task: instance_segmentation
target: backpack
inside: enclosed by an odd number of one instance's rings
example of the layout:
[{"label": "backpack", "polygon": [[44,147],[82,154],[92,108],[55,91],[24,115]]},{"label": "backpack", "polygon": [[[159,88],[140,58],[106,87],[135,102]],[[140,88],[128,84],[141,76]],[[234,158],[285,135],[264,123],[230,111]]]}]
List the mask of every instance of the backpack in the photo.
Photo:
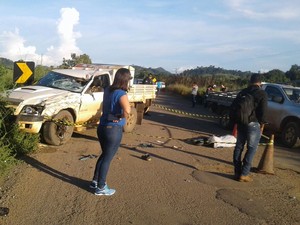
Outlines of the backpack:
[{"label": "backpack", "polygon": [[251,121],[251,120],[255,115],[255,100],[252,94],[253,93],[245,92],[240,92],[234,101],[231,106],[230,117],[230,121],[234,123],[236,123],[244,125],[248,125]]}]

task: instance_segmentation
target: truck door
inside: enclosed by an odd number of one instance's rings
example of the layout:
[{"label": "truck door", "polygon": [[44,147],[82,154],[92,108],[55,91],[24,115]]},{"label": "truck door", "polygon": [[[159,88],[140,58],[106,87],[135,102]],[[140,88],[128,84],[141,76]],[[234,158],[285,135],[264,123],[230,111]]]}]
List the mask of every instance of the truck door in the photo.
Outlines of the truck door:
[{"label": "truck door", "polygon": [[85,92],[82,96],[81,100],[81,104],[78,116],[78,122],[97,121],[99,121],[99,119],[102,113],[102,105],[104,92],[104,88],[108,85],[109,85],[109,79],[107,74],[104,75],[101,75],[96,77],[95,76],[93,81]]},{"label": "truck door", "polygon": [[[267,86],[265,90],[268,96],[268,105],[267,109],[266,118],[267,122],[271,124],[267,125],[272,129],[274,130],[278,130],[280,126],[280,122],[282,121],[283,109],[282,105],[284,101],[285,100],[283,95],[278,88],[270,86]],[[281,97],[283,102],[279,103],[275,101],[274,102],[274,97]]]}]

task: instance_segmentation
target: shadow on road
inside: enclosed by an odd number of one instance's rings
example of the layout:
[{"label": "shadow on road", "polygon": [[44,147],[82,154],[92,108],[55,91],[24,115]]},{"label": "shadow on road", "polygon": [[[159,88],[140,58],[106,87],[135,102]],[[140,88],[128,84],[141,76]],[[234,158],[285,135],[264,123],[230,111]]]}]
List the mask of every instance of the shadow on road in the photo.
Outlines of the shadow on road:
[{"label": "shadow on road", "polygon": [[20,159],[22,160],[33,167],[45,173],[63,181],[71,184],[89,192],[91,192],[91,190],[89,188],[90,181],[83,180],[79,178],[68,175],[52,168],[29,156],[24,156]]},{"label": "shadow on road", "polygon": [[[183,163],[173,160],[163,157],[157,154],[151,153],[151,157],[156,158],[174,163],[180,165],[194,169],[198,169],[197,168],[191,165]],[[148,151],[140,150],[135,147],[130,147],[126,145],[123,145],[122,143],[121,147],[127,150],[136,152],[142,154],[150,153]],[[134,157],[136,157],[135,155]]]},{"label": "shadow on road", "polygon": [[179,152],[188,154],[201,157],[206,158],[211,160],[216,161],[230,165],[232,165],[232,162],[231,162],[221,159],[209,156],[204,155],[197,153],[189,152],[179,149],[175,149],[173,148],[171,149]]},{"label": "shadow on road", "polygon": [[154,111],[150,111],[150,116],[145,116],[144,119],[155,122],[161,123],[165,125],[174,126],[180,128],[182,128],[199,133],[205,133],[209,135],[211,135],[222,136],[232,132],[220,128],[216,121],[202,118],[196,118],[182,115],[178,114],[179,115],[167,113]]},{"label": "shadow on road", "polygon": [[84,133],[80,133],[74,132],[72,136],[72,138],[82,138],[86,140],[97,141],[98,143],[98,138],[93,136],[88,135]]}]

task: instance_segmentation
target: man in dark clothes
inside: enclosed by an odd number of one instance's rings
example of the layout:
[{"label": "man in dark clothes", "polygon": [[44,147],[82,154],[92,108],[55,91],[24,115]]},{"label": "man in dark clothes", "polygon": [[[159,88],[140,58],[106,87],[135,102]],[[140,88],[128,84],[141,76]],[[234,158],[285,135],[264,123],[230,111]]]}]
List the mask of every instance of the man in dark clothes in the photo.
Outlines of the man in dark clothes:
[{"label": "man in dark clothes", "polygon": [[[253,179],[249,176],[252,163],[255,154],[260,140],[262,131],[261,127],[265,124],[265,116],[267,105],[267,95],[265,91],[260,88],[261,84],[261,74],[253,74],[250,79],[250,83],[248,87],[242,90],[234,101],[233,104],[234,104],[240,94],[248,93],[252,95],[254,99],[254,111],[253,116],[251,116],[249,124],[245,125],[237,122],[237,131],[238,131],[236,144],[233,155],[233,159],[235,178],[241,182],[251,182]],[[244,157],[241,161],[243,149],[246,142],[247,142],[247,150]]]}]

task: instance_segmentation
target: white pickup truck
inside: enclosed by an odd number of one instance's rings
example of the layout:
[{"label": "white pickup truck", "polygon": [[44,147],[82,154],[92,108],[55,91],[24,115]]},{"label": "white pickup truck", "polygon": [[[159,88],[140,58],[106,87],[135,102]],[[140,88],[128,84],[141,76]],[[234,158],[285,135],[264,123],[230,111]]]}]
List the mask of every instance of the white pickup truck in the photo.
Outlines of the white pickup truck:
[{"label": "white pickup truck", "polygon": [[[102,107],[104,88],[112,84],[116,71],[120,68],[126,68],[130,70],[133,77],[135,69],[131,66],[127,66],[103,64],[81,64],[69,69],[56,69],[51,71],[40,79],[36,84],[22,87],[7,91],[6,96],[7,105],[14,108],[14,114],[21,130],[32,133],[41,133],[43,139],[47,144],[54,145],[62,145],[70,139],[74,131],[80,131],[90,126],[95,126],[99,121],[102,111]],[[131,132],[134,128],[136,124],[141,124],[143,118],[144,112],[148,110],[156,96],[156,85],[143,85],[139,84],[133,85],[133,80],[131,80],[128,96],[132,109],[124,129],[125,132]]]},{"label": "white pickup truck", "polygon": [[[300,88],[288,85],[268,83],[263,83],[262,89],[265,90],[268,96],[268,105],[266,115],[266,121],[269,123],[266,125],[266,129],[271,131],[278,135],[281,139],[282,144],[288,147],[292,148],[297,142],[300,135]],[[229,112],[231,104],[235,98],[238,92],[212,92],[207,95],[206,101],[206,105],[212,109],[215,112],[221,115],[220,120],[220,125],[225,128],[230,128],[228,117]]]}]

